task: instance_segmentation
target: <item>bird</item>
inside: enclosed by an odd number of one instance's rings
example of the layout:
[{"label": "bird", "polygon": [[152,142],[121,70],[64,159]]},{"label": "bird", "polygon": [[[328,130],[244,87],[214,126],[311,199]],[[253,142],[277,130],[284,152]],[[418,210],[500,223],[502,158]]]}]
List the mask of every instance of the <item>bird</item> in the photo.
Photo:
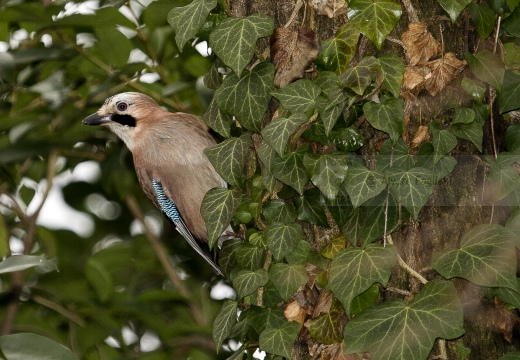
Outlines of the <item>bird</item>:
[{"label": "bird", "polygon": [[109,97],[95,113],[85,118],[82,123],[88,125],[98,125],[108,128],[124,142],[132,154],[135,169],[138,180],[145,194],[164,214],[184,238],[211,266],[219,276],[222,272],[212,257],[207,244],[208,238],[206,226],[200,211],[201,205],[206,192],[213,188],[227,187],[227,184],[215,170],[203,150],[216,144],[207,127],[197,116],[181,112],[171,113],[160,106],[150,96],[136,92],[126,92]]}]

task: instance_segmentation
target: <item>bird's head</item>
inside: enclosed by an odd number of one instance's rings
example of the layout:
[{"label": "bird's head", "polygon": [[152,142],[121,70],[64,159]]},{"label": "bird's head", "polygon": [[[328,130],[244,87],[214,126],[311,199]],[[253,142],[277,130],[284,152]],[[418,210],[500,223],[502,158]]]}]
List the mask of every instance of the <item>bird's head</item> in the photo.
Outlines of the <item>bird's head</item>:
[{"label": "bird's head", "polygon": [[135,92],[128,92],[115,95],[107,99],[97,112],[84,119],[82,123],[88,125],[99,125],[107,127],[125,142],[129,149],[132,150],[136,131],[149,119],[151,114],[164,111],[153,99],[146,95]]}]

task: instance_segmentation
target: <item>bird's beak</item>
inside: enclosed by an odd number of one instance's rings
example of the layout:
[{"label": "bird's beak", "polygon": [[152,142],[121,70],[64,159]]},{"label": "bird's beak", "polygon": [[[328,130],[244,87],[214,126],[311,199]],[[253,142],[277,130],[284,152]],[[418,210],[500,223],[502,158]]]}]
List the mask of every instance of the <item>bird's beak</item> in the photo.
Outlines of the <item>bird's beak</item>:
[{"label": "bird's beak", "polygon": [[110,116],[106,116],[102,117],[100,116],[96,113],[94,113],[87,117],[82,121],[82,124],[91,125],[100,125],[106,123],[110,121]]}]

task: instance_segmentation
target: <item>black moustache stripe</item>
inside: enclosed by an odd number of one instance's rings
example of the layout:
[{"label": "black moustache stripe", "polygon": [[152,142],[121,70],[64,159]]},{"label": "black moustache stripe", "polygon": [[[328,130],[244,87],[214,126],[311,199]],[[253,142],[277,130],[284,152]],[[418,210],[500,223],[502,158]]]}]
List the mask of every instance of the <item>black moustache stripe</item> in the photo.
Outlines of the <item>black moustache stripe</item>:
[{"label": "black moustache stripe", "polygon": [[134,127],[136,126],[136,121],[134,117],[130,115],[127,115],[115,114],[111,116],[111,120],[125,126]]}]

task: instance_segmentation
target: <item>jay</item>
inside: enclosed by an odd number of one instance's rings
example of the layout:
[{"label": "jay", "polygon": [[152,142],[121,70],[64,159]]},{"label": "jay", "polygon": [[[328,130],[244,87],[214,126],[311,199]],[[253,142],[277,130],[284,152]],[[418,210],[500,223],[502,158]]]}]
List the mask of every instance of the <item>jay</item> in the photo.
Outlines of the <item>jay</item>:
[{"label": "jay", "polygon": [[205,193],[212,188],[228,186],[217,173],[203,152],[205,148],[215,145],[215,141],[209,133],[207,127],[195,116],[184,113],[171,113],[161,107],[149,96],[134,92],[126,92],[108,98],[97,112],[84,119],[83,124],[104,126],[121,138],[132,154],[137,177],[144,192],[175,226],[177,230],[196,251],[210,264],[217,274],[223,274],[212,258],[207,245],[207,230],[200,209]]}]

